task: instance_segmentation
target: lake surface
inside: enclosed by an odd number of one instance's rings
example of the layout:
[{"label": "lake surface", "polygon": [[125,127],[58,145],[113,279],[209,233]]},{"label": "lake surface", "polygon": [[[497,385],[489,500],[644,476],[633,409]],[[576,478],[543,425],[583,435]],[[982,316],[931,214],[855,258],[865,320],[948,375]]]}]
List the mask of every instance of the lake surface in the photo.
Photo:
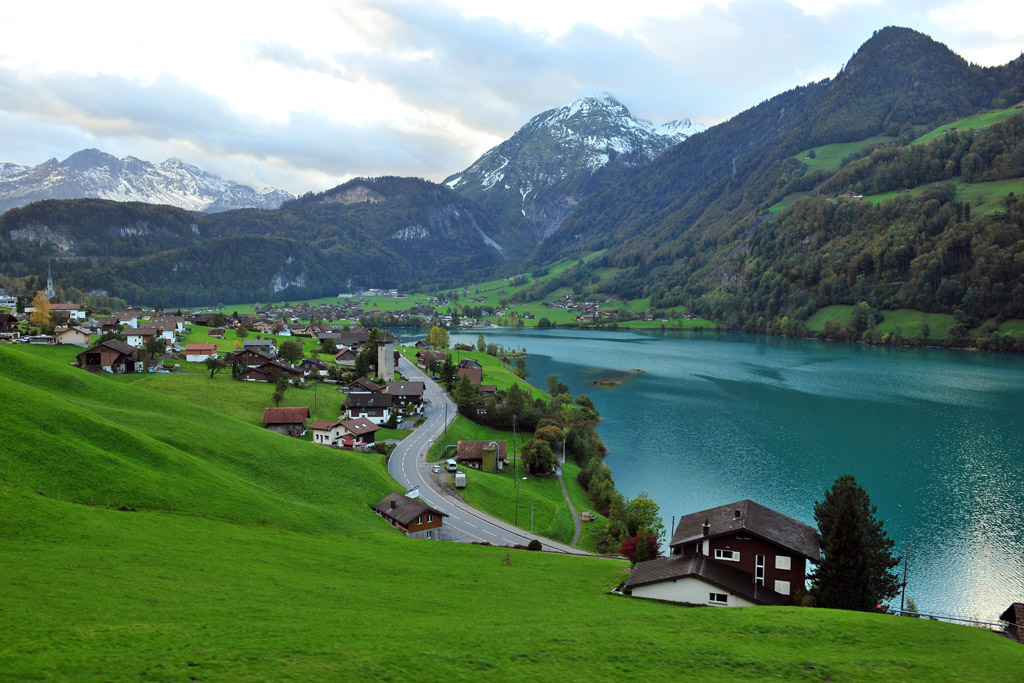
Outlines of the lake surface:
[{"label": "lake surface", "polygon": [[[1011,602],[1024,600],[1024,357],[947,350],[889,348],[737,334],[646,331],[506,330],[483,330],[488,341],[529,351],[529,381],[542,388],[547,374],[557,374],[574,392],[592,397],[603,418],[599,431],[609,450],[607,458],[618,489],[627,497],[645,492],[659,504],[667,529],[682,514],[749,498],[814,526],[813,505],[838,476],[850,472],[867,491],[900,555],[910,542],[908,592],[922,611],[994,620]],[[475,343],[479,332],[451,334],[452,342]],[[594,379],[622,378],[618,387],[596,387]]]}]

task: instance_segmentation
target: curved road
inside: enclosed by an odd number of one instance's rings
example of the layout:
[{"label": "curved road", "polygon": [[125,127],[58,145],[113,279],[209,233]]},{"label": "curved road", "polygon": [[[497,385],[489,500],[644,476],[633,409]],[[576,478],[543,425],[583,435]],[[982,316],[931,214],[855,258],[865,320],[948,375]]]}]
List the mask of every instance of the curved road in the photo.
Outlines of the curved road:
[{"label": "curved road", "polygon": [[572,554],[587,555],[591,553],[530,533],[475,509],[443,490],[431,470],[431,465],[426,462],[426,454],[429,448],[442,434],[446,428],[445,419],[449,425],[457,414],[455,405],[444,391],[427,375],[403,356],[400,360],[399,369],[407,380],[421,381],[425,383],[425,422],[397,445],[388,462],[389,474],[407,489],[419,486],[420,499],[450,516],[444,520],[444,526],[467,538],[496,545],[525,545],[535,538],[541,542],[545,550]]}]

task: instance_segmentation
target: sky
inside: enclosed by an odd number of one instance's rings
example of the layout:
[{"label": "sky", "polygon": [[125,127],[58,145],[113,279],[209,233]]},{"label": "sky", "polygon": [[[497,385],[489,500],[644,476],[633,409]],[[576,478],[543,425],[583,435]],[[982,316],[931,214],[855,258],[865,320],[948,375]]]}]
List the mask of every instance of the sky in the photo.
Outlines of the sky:
[{"label": "sky", "polygon": [[63,2],[42,0],[0,5],[0,161],[31,165],[93,147],[121,157],[130,155],[156,163],[172,156],[234,181],[302,193],[326,189],[358,176],[418,176],[438,181],[465,168],[537,114],[587,95],[612,94],[637,117],[657,123],[686,118],[711,126],[792,87],[834,76],[872,32],[889,25],[911,27],[940,41],[971,62],[987,66],[1007,63],[1024,52],[1024,3],[1019,0],[644,0],[618,1],[360,0],[244,1],[215,0]]}]

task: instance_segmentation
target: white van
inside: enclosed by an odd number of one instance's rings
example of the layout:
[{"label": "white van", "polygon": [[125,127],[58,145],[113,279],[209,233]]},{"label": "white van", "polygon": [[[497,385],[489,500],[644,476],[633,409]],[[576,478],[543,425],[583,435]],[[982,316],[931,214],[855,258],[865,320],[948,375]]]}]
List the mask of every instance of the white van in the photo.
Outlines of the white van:
[{"label": "white van", "polygon": [[455,459],[447,459],[446,464],[446,470],[449,472],[455,472],[457,469],[457,463]]}]

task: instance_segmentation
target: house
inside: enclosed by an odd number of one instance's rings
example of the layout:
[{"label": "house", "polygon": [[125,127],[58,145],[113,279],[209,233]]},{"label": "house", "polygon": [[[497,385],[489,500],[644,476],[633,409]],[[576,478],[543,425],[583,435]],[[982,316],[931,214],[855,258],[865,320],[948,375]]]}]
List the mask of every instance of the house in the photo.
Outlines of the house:
[{"label": "house", "polygon": [[85,370],[97,372],[107,372],[115,374],[145,372],[144,363],[138,360],[137,349],[133,346],[119,340],[109,340],[98,344],[77,355],[78,366]]},{"label": "house", "polygon": [[54,334],[57,344],[79,346],[83,348],[88,348],[90,339],[90,335],[88,331],[79,327],[59,327],[55,329]]},{"label": "house", "polygon": [[344,404],[345,415],[349,419],[364,417],[379,425],[384,425],[391,417],[393,396],[385,393],[349,393]]},{"label": "house", "polygon": [[309,427],[313,432],[313,443],[331,446],[339,446],[346,432],[340,421],[327,421],[319,420],[311,423]]},{"label": "house", "polygon": [[415,342],[414,347],[423,350],[432,350],[433,346],[427,339],[422,339]]},{"label": "house", "polygon": [[157,338],[157,333],[154,329],[131,328],[126,328],[123,333],[126,335],[127,343],[137,348],[142,348],[147,343]]},{"label": "house", "polygon": [[305,376],[315,375],[320,376],[327,376],[329,368],[327,364],[317,358],[305,358],[298,366]]},{"label": "house", "polygon": [[224,328],[213,328],[209,330],[208,335],[212,338],[224,339],[225,333]]},{"label": "house", "polygon": [[495,441],[459,440],[457,444],[456,459],[460,464],[486,472],[494,473],[502,471],[504,463],[507,459],[507,448],[505,440]]},{"label": "house", "polygon": [[686,515],[680,519],[670,542],[670,556],[636,564],[624,587],[634,596],[710,605],[793,604],[793,592],[804,587],[806,578],[806,562],[820,562],[821,557],[817,534],[814,528],[750,500],[738,502]]},{"label": "house", "polygon": [[14,294],[0,288],[0,307],[4,307],[14,311],[17,306],[18,297]]},{"label": "house", "polygon": [[254,367],[247,367],[239,371],[236,376],[241,380],[248,381],[269,382],[276,381],[280,375],[285,375],[291,383],[296,384],[301,382],[303,378],[303,373],[296,368],[280,361],[274,360],[270,360]]},{"label": "house", "polygon": [[482,398],[486,398],[498,395],[497,394],[497,385],[483,385],[481,384],[478,389]]},{"label": "house", "polygon": [[20,331],[18,327],[18,322],[15,316],[8,313],[0,313],[0,338],[18,338],[20,335]]},{"label": "house", "polygon": [[129,312],[117,312],[111,316],[117,321],[119,325],[134,328],[138,326],[138,317],[136,314]]},{"label": "house", "polygon": [[305,434],[307,422],[310,416],[309,407],[268,408],[264,412],[263,423],[266,428],[279,433],[295,437]]},{"label": "house", "polygon": [[277,356],[277,350],[273,340],[243,340],[243,350],[252,350],[257,351],[273,358]]},{"label": "house", "polygon": [[150,320],[150,325],[159,325],[162,327],[173,326],[176,333],[185,333],[185,327],[186,319],[184,316],[164,315]]},{"label": "house", "polygon": [[351,349],[346,347],[339,351],[334,356],[334,362],[340,366],[354,368],[356,360],[356,355]]},{"label": "house", "polygon": [[204,326],[208,327],[212,324],[214,319],[221,314],[215,313],[198,313],[193,316],[192,320],[195,325]]},{"label": "house", "polygon": [[421,351],[416,354],[416,364],[425,368],[435,361],[442,362],[446,359],[447,355],[444,351],[438,351],[424,350],[426,351]]},{"label": "house", "polygon": [[482,371],[482,367],[478,361],[474,359],[469,358],[463,359],[458,363],[458,368],[473,369],[477,369]]},{"label": "house", "polygon": [[137,329],[142,330],[152,331],[156,338],[162,340],[166,343],[173,343],[178,330],[176,322],[150,322],[148,323],[140,323]]},{"label": "house", "polygon": [[260,333],[267,334],[271,334],[275,332],[276,328],[275,324],[266,320],[259,320],[252,325],[252,329]]},{"label": "house", "polygon": [[1018,602],[1014,602],[999,616],[1000,620],[1007,623],[1005,634],[1012,639],[1024,644],[1024,603]]},{"label": "house", "polygon": [[399,493],[392,493],[372,508],[376,513],[408,537],[432,540],[440,540],[442,532],[442,518],[448,515],[431,507],[418,498],[411,498]]},{"label": "house", "polygon": [[425,386],[424,382],[418,381],[410,381],[406,382],[391,382],[380,391],[394,396],[393,405],[397,408],[404,408],[411,405],[417,410],[422,406],[424,396]]},{"label": "house", "polygon": [[67,319],[73,321],[84,321],[88,314],[80,304],[51,304],[50,309],[50,314],[58,314]]},{"label": "house", "polygon": [[196,343],[185,345],[186,360],[190,362],[205,362],[208,358],[217,356],[218,348],[216,344]]},{"label": "house", "polygon": [[225,360],[232,365],[239,365],[251,368],[257,367],[266,363],[273,361],[273,358],[258,351],[250,349],[248,350],[242,349],[228,353],[225,357]]},{"label": "house", "polygon": [[457,370],[456,376],[457,382],[464,375],[469,377],[471,383],[475,386],[480,387],[482,380],[482,370],[478,368],[461,368]]},{"label": "house", "polygon": [[347,393],[351,394],[364,393],[374,393],[380,390],[383,387],[364,377],[360,377],[347,384],[345,388]]},{"label": "house", "polygon": [[379,426],[375,424],[367,418],[358,418],[340,423],[344,431],[343,436],[344,438],[343,445],[348,446],[365,446],[374,444],[376,432],[380,430]]}]

